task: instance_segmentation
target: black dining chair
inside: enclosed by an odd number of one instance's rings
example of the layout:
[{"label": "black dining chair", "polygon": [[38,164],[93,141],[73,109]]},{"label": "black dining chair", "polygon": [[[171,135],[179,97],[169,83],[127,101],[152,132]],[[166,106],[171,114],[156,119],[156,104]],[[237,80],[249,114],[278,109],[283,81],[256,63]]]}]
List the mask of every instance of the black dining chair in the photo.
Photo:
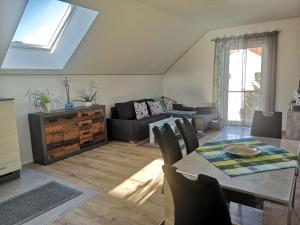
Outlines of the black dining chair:
[{"label": "black dining chair", "polygon": [[[162,128],[161,126],[160,128],[155,126],[152,130],[153,130],[154,136],[158,143],[163,157],[164,163],[166,165],[171,165],[183,158],[182,152],[177,138],[175,134],[169,124],[165,123]],[[163,187],[161,191],[162,195],[164,192],[164,184],[165,182],[163,180]]]},{"label": "black dining chair", "polygon": [[251,131],[251,135],[253,136],[257,136],[275,138],[281,139],[282,137],[282,112],[263,113],[262,111],[255,111],[254,114],[252,122]]},{"label": "black dining chair", "polygon": [[185,116],[183,119],[183,123],[180,119],[177,119],[175,122],[177,127],[180,132],[181,136],[182,136],[186,147],[186,152],[187,156],[189,154],[199,147],[199,143],[198,138],[196,134],[196,132],[193,126],[190,122]]},{"label": "black dining chair", "polygon": [[[199,147],[199,143],[195,130],[192,125],[187,118],[183,118],[183,122],[179,119],[175,121],[176,125],[178,128],[184,140],[185,145],[187,154],[189,154],[195,150]],[[247,194],[237,193],[234,191],[228,189],[224,189],[223,191],[226,198],[228,202],[234,202],[251,207],[256,207],[261,208],[261,202],[258,202],[256,198]]]},{"label": "black dining chair", "polygon": [[187,178],[181,174],[176,172],[176,168],[172,166],[164,165],[163,170],[170,188],[173,199],[174,207],[174,225],[232,225],[229,210],[225,199],[219,185],[218,181],[214,178],[205,175],[199,174],[196,180],[192,180]]},{"label": "black dining chair", "polygon": [[177,138],[175,134],[169,124],[165,123],[161,128],[155,126],[153,129],[154,136],[158,143],[160,147],[162,154],[164,162],[167,165],[171,165],[178,161],[183,157],[179,143]]}]

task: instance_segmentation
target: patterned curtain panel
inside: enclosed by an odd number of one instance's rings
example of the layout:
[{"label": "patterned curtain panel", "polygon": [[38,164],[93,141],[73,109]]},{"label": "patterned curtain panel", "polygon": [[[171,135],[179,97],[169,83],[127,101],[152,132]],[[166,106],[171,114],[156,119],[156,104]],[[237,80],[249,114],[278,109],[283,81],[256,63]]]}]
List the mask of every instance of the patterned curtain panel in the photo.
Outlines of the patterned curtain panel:
[{"label": "patterned curtain panel", "polygon": [[250,125],[252,120],[253,114],[255,110],[262,110],[266,112],[273,112],[275,108],[276,69],[277,63],[277,41],[278,31],[257,34],[245,35],[235,37],[215,39],[215,52],[213,90],[213,104],[215,109],[228,124],[241,125]]}]

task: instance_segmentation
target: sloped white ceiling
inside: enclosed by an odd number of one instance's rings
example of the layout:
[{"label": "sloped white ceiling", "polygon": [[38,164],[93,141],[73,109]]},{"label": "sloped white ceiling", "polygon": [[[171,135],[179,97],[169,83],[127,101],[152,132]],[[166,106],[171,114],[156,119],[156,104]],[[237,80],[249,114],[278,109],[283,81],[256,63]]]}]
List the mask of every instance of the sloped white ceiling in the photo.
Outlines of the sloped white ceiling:
[{"label": "sloped white ceiling", "polygon": [[263,22],[297,16],[300,16],[300,0],[183,0],[136,0],[138,1],[187,21],[195,25],[208,28],[207,29],[223,28],[230,26],[235,26],[253,23]]},{"label": "sloped white ceiling", "polygon": [[[0,73],[12,73],[16,74],[23,73],[43,73],[47,74],[52,73],[83,74],[160,74],[166,71],[169,66],[199,37],[199,30],[185,21],[133,0],[74,0],[68,2],[98,11],[99,14],[85,37],[65,68],[64,70],[39,71],[25,70],[20,71],[16,70],[1,70]],[[4,55],[16,28],[24,8],[26,4],[26,0],[0,0],[0,63],[2,62]]]},{"label": "sloped white ceiling", "polygon": [[[64,70],[33,70],[0,70],[0,74],[47,74],[51,73],[58,74],[164,74],[175,61],[204,33],[210,29],[253,23],[300,15],[300,0],[183,0],[64,0],[74,4],[99,11],[98,17],[67,65]],[[3,59],[25,7],[27,0],[0,0],[0,64]]]}]

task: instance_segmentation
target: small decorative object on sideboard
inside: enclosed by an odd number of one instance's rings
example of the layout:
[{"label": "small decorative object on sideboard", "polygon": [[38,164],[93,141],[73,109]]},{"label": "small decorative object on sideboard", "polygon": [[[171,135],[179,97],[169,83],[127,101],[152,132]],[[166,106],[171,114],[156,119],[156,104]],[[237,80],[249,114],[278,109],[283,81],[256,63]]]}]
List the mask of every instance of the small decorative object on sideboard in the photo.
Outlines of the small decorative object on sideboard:
[{"label": "small decorative object on sideboard", "polygon": [[36,111],[38,111],[46,113],[50,112],[51,108],[53,108],[53,103],[59,103],[59,101],[55,98],[53,96],[49,91],[47,88],[46,91],[36,90],[34,91],[28,90],[25,96],[26,97],[28,97],[29,101],[34,107]]},{"label": "small decorative object on sideboard", "polygon": [[69,110],[74,108],[74,104],[70,101],[70,81],[71,83],[70,79],[68,79],[67,75],[63,81],[63,84],[65,87],[67,98],[67,103],[65,103],[65,110]]},{"label": "small decorative object on sideboard", "polygon": [[103,145],[107,143],[106,117],[105,106],[103,105],[96,105],[89,107],[76,107],[71,110],[56,110],[46,114],[44,113],[37,113],[29,114],[29,121],[32,147],[34,162],[41,164],[46,165],[65,158],[94,148]]},{"label": "small decorative object on sideboard", "polygon": [[95,90],[90,89],[88,92],[82,92],[82,94],[78,97],[82,98],[74,101],[74,102],[79,101],[79,102],[83,102],[86,107],[92,106],[92,104],[96,102],[96,97],[97,91]]}]

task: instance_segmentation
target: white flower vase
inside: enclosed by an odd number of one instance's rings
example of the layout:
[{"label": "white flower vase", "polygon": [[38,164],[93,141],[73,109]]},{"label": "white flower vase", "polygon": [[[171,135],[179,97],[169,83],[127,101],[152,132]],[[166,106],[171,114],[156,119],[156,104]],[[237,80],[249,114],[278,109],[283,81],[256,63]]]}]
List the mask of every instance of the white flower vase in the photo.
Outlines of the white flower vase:
[{"label": "white flower vase", "polygon": [[88,107],[92,106],[92,102],[84,102],[86,107]]},{"label": "white flower vase", "polygon": [[51,103],[46,103],[44,108],[43,109],[44,114],[45,113],[49,113],[51,109],[51,105],[52,107]]}]

